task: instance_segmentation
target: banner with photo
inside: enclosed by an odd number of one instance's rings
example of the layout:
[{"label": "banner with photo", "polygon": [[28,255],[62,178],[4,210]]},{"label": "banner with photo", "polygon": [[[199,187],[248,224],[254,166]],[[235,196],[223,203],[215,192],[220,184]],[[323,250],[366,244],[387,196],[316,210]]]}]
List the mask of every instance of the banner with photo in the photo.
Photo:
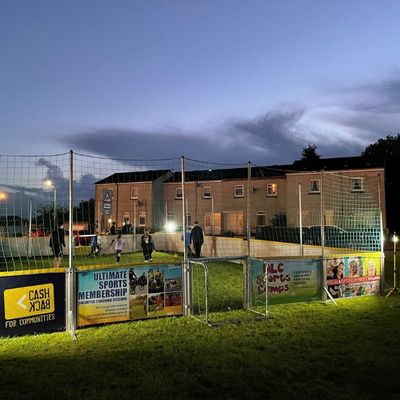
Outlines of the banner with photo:
[{"label": "banner with photo", "polygon": [[300,259],[298,260],[252,260],[250,271],[250,279],[252,287],[252,301],[254,305],[265,301],[266,288],[268,287],[268,304],[277,304],[308,301],[321,299],[321,261],[317,259]]},{"label": "banner with photo", "polygon": [[77,296],[78,306],[78,326],[82,326],[163,316],[182,315],[182,265],[148,265],[112,269],[79,271],[78,276],[78,292]]},{"label": "banner with photo", "polygon": [[57,273],[43,273],[0,277],[0,336],[10,336],[59,330],[65,330],[65,272],[59,272]]},{"label": "banner with photo", "polygon": [[324,259],[324,266],[328,291],[333,298],[344,298],[367,295],[378,295],[380,291],[381,258],[380,253],[373,253],[366,255],[349,255],[337,256],[330,258]]}]

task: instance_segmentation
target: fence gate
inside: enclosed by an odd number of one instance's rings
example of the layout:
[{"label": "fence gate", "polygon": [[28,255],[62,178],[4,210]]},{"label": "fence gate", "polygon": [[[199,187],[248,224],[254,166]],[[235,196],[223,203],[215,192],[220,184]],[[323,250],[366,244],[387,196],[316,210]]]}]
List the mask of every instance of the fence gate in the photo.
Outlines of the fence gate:
[{"label": "fence gate", "polygon": [[[211,326],[220,325],[226,323],[237,323],[252,320],[256,317],[264,317],[268,314],[267,309],[267,289],[262,296],[254,296],[251,283],[251,278],[254,268],[253,263],[258,261],[250,260],[246,257],[226,258],[221,258],[189,260],[189,267],[192,290],[192,298],[188,300],[191,302],[192,316],[196,319]],[[263,300],[259,300],[263,296]]]}]

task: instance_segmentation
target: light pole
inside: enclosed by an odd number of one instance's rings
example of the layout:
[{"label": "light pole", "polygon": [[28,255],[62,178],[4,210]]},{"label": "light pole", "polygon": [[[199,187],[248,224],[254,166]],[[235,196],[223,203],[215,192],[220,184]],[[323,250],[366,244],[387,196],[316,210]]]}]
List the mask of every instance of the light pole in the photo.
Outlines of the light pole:
[{"label": "light pole", "polygon": [[57,191],[55,186],[53,182],[49,179],[45,181],[44,180],[44,184],[47,188],[52,189],[54,190],[53,195],[54,193],[53,202],[53,209],[54,213],[53,218],[54,230],[57,228],[56,225],[57,204]]},{"label": "light pole", "polygon": [[393,245],[393,286],[391,290],[389,292],[386,297],[387,297],[393,293],[396,292],[398,292],[397,285],[397,280],[396,261],[396,246],[399,239],[395,231],[392,237]]}]

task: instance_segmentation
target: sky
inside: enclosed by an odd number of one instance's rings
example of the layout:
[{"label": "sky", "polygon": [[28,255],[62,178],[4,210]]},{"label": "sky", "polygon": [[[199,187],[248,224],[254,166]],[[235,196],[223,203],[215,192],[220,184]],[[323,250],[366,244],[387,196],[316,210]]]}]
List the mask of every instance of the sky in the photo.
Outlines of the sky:
[{"label": "sky", "polygon": [[184,157],[212,162],[239,163],[250,161],[262,165],[290,163],[301,156],[302,148],[314,143],[321,157],[359,156],[366,146],[383,137],[400,133],[400,2],[396,0],[340,0],[332,2],[317,0],[129,0],[0,0],[0,125],[2,141],[0,154],[42,155],[64,153],[71,149],[79,153],[119,158],[142,159]]}]

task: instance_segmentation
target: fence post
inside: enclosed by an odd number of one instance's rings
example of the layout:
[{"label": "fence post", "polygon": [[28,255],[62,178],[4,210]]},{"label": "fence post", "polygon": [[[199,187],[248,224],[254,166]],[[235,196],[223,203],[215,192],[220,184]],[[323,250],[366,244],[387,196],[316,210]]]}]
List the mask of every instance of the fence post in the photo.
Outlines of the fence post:
[{"label": "fence post", "polygon": [[73,151],[70,149],[69,156],[70,154],[69,165],[69,183],[68,194],[69,222],[68,226],[69,232],[68,240],[69,258],[66,276],[66,329],[73,339],[76,340],[75,332],[76,328],[76,275],[75,270],[72,264],[73,260],[72,258],[73,246],[73,169],[74,165],[73,156]]},{"label": "fence post", "polygon": [[324,226],[325,224],[324,217],[324,174],[321,170],[321,178],[320,193],[321,199],[320,203],[321,211],[321,247],[321,276],[322,288],[323,300],[326,301],[327,297],[325,289],[327,284],[326,275],[325,262],[325,233]]},{"label": "fence post", "polygon": [[300,238],[299,236],[300,242],[300,247],[301,255],[303,258],[304,254],[303,240],[302,225],[302,187],[300,182],[298,185],[298,189],[299,207],[299,232]]},{"label": "fence post", "polygon": [[247,209],[246,213],[247,213],[246,223],[247,235],[247,256],[250,257],[251,247],[250,249],[251,230],[251,226],[250,222],[251,216],[251,202],[250,198],[251,190],[250,184],[251,186],[251,175],[252,171],[251,167],[251,163],[249,160],[247,169],[248,174],[247,181]]},{"label": "fence post", "polygon": [[181,177],[182,199],[182,239],[183,261],[184,293],[184,315],[188,316],[192,315],[193,298],[192,287],[192,280],[191,267],[187,257],[186,245],[185,241],[186,227],[186,214],[185,187],[185,160],[183,155],[181,158]]},{"label": "fence post", "polygon": [[322,170],[321,172],[321,183],[320,192],[321,190],[320,197],[321,195],[320,209],[321,217],[320,215],[321,221],[320,220],[321,225],[321,248],[322,258],[324,258],[325,248],[325,232],[324,227],[325,223],[324,218],[324,174]]},{"label": "fence post", "polygon": [[251,241],[251,198],[250,198],[252,190],[251,189],[251,178],[252,170],[250,161],[248,161],[247,174],[248,172],[247,181],[247,194],[246,227],[247,249],[247,258],[243,265],[244,283],[244,309],[250,309],[250,273]]},{"label": "fence post", "polygon": [[381,201],[381,176],[379,173],[378,178],[378,198],[380,225],[380,236],[381,264],[381,276],[380,289],[381,293],[383,293],[385,289],[385,265],[384,244],[383,222],[382,204]]}]

